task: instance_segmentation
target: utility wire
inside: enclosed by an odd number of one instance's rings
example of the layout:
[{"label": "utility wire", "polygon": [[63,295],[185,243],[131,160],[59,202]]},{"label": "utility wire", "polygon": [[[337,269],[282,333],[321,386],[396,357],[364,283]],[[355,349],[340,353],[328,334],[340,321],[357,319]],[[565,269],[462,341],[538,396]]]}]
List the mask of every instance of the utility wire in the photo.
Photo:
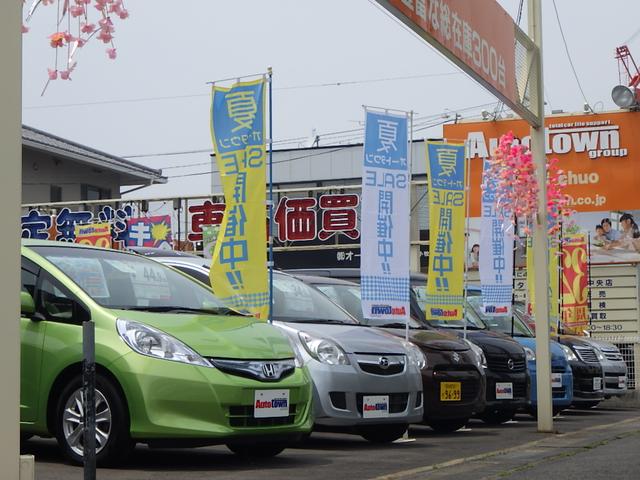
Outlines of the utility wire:
[{"label": "utility wire", "polygon": [[553,0],[553,4],[557,21],[566,52],[569,62],[578,86],[583,98],[585,105],[587,105],[591,113],[595,113],[593,109],[587,99],[581,84],[579,77],[577,73],[571,56],[569,51],[567,42],[564,33],[561,20],[560,19],[559,14],[555,0]]}]

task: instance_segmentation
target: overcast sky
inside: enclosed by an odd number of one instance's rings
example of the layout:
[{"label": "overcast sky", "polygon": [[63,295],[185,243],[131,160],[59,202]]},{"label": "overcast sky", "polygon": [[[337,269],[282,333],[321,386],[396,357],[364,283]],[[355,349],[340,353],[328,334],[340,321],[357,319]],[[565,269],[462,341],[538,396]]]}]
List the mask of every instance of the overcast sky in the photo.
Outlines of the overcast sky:
[{"label": "overcast sky", "polygon": [[[341,136],[327,134],[361,127],[363,104],[416,111],[418,118],[464,109],[463,118],[477,116],[497,100],[370,0],[125,0],[131,18],[116,23],[117,60],[108,60],[103,44],[92,40],[80,54],[72,82],[52,81],[44,96],[40,95],[55,55],[46,37],[55,30],[55,7],[41,7],[30,23],[30,32],[23,36],[23,123],[119,156],[210,149],[208,81],[260,72],[272,65],[274,72],[274,140],[298,138],[304,144],[314,129],[324,145],[357,138],[351,133]],[[568,45],[586,97],[596,111],[616,109],[610,98],[610,90],[619,81],[614,49],[626,41],[640,62],[639,0],[555,0]],[[567,60],[552,0],[543,0],[544,75],[547,110],[582,111],[584,101]],[[137,191],[135,197],[210,193],[209,175],[175,176],[209,171],[211,166],[174,167],[209,162],[208,153],[168,156],[150,156],[132,159],[153,168],[163,168],[170,184]],[[515,20],[520,0],[498,0]],[[416,136],[441,136],[441,127],[417,132]],[[178,97],[160,100],[147,100],[151,97]],[[343,85],[313,86],[357,81]],[[526,31],[526,14],[520,25]],[[401,80],[397,77],[420,77]]]}]

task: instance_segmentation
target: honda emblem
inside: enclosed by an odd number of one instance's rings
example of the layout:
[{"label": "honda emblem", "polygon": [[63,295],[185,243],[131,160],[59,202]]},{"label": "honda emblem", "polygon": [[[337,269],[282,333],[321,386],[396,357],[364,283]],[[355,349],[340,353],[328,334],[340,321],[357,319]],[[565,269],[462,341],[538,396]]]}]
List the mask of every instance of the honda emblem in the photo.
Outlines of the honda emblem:
[{"label": "honda emblem", "polygon": [[271,379],[276,377],[276,365],[272,363],[266,363],[262,365],[262,369],[264,376],[265,377]]}]

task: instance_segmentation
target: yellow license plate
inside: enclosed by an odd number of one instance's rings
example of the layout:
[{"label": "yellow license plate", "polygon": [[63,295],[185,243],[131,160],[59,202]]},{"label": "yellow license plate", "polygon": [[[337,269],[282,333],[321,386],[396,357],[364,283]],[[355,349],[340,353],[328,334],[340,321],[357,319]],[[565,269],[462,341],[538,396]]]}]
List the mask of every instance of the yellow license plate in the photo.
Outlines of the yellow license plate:
[{"label": "yellow license plate", "polygon": [[461,401],[461,382],[440,382],[440,401]]}]

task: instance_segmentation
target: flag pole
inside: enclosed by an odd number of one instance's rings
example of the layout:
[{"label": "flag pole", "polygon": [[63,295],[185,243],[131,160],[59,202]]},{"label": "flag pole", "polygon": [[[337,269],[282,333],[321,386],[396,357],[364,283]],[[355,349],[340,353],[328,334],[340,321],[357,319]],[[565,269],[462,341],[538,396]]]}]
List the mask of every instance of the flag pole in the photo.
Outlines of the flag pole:
[{"label": "flag pole", "polygon": [[466,202],[465,223],[465,240],[464,263],[465,267],[464,271],[463,308],[462,306],[463,320],[463,337],[466,341],[467,335],[467,326],[466,315],[468,291],[468,271],[469,267],[467,258],[470,232],[470,217],[469,219],[470,210],[470,158],[467,159],[467,142],[465,139],[463,151],[465,170],[465,198]]},{"label": "flag pole", "polygon": [[[409,129],[410,133],[409,137],[408,146],[409,150],[408,155],[408,173],[409,181],[408,179],[409,198],[411,198],[411,187],[412,175],[413,155],[412,151],[413,135],[413,119],[414,113],[412,109],[409,113]],[[405,340],[409,342],[409,330],[410,312],[407,312],[405,327]],[[409,284],[410,286],[411,272],[411,245],[409,241],[408,251],[409,259]],[[406,292],[410,295],[411,292]],[[409,234],[409,238],[411,237]]]},{"label": "flag pole", "polygon": [[273,251],[273,216],[274,212],[273,197],[273,130],[272,99],[272,67],[268,67],[267,72],[268,80],[269,102],[269,188],[269,250],[268,254],[269,276],[269,307],[268,322],[273,323],[273,270],[274,266]]}]

